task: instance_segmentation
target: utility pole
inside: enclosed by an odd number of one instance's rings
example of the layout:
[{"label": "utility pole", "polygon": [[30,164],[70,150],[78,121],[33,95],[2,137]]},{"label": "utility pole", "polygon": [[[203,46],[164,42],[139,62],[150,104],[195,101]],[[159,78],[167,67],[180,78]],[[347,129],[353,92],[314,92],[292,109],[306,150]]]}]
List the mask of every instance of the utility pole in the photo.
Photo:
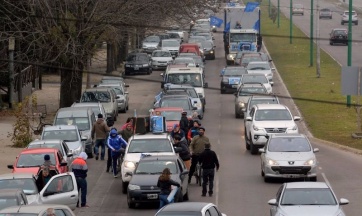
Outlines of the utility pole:
[{"label": "utility pole", "polygon": [[277,25],[279,29],[280,26],[280,0],[278,0],[277,7],[278,12],[277,15]]},{"label": "utility pole", "polygon": [[320,78],[321,74],[320,61],[320,46],[319,42],[320,34],[320,28],[319,23],[320,25],[319,12],[319,0],[317,0],[317,15],[316,17],[317,21],[316,26],[316,47],[317,45],[316,54],[316,68],[317,78]]},{"label": "utility pole", "polygon": [[311,4],[310,17],[310,67],[314,66],[313,65],[313,54],[314,50],[313,46],[314,40],[313,42],[314,35],[313,37],[314,33],[314,26],[313,28],[314,19],[313,14],[314,16],[314,10],[313,8],[314,4],[314,0],[311,0]]},{"label": "utility pole", "polygon": [[268,6],[269,18],[271,14],[271,0],[269,0],[268,3],[269,3]]},{"label": "utility pole", "polygon": [[[347,66],[352,66],[352,0],[349,0],[349,14],[348,31],[348,43],[347,60]],[[351,105],[351,96],[349,95],[347,95],[347,107],[350,107]]]},{"label": "utility pole", "polygon": [[290,44],[292,44],[293,28],[293,0],[290,0]]},{"label": "utility pole", "polygon": [[90,83],[91,77],[90,70],[89,72],[90,68],[90,63],[91,59],[92,58],[88,57],[86,63],[86,88],[90,88],[91,87]]},{"label": "utility pole", "polygon": [[9,52],[9,87],[8,91],[9,99],[9,108],[11,109],[13,108],[14,94],[14,57],[15,43],[15,39],[14,37],[10,37],[9,40],[9,44],[8,48]]}]

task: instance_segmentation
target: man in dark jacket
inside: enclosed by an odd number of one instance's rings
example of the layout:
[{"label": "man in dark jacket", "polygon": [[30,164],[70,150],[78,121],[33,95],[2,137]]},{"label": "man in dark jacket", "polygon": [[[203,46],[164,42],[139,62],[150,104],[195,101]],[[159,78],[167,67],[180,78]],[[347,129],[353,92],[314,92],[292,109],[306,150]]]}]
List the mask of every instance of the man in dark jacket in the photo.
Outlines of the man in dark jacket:
[{"label": "man in dark jacket", "polygon": [[173,139],[176,134],[181,136],[183,139],[185,136],[185,135],[184,131],[180,129],[180,125],[179,124],[175,124],[172,131],[171,131],[170,135]]},{"label": "man in dark jacket", "polygon": [[183,130],[185,135],[188,134],[189,126],[189,121],[187,117],[187,112],[184,111],[183,113],[182,111],[182,115],[179,123],[180,124],[180,128]]},{"label": "man in dark jacket", "polygon": [[217,171],[219,170],[219,163],[218,158],[215,152],[211,150],[211,146],[210,143],[206,143],[205,146],[205,150],[200,154],[199,158],[199,162],[202,166],[203,171],[202,174],[203,178],[202,189],[202,196],[206,196],[207,190],[207,184],[209,184],[209,190],[208,192],[210,197],[212,196],[213,192],[213,187],[215,172],[215,166]]},{"label": "man in dark jacket", "polygon": [[183,148],[182,149],[182,151],[178,153],[180,158],[183,160],[188,171],[189,169],[190,171],[191,161],[191,156],[186,139],[185,139],[178,135],[175,135],[174,140],[176,148],[177,147]]}]

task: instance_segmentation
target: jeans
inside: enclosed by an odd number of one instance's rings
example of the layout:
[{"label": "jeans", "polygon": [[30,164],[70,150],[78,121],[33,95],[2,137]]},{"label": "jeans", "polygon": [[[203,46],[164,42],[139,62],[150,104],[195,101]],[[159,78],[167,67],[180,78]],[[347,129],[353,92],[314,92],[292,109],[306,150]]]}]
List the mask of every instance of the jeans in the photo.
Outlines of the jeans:
[{"label": "jeans", "polygon": [[116,176],[118,174],[117,167],[118,159],[120,156],[120,152],[113,152],[111,153],[112,157],[112,162],[113,174]]},{"label": "jeans", "polygon": [[94,149],[94,153],[95,153],[97,157],[99,153],[99,147],[101,147],[101,160],[104,160],[105,152],[105,144],[106,140],[104,139],[97,139],[95,145]]},{"label": "jeans", "polygon": [[106,172],[107,170],[107,173],[112,165],[112,150],[109,148],[107,148],[107,158],[108,156],[107,161],[107,167]]},{"label": "jeans", "polygon": [[[170,202],[169,202],[167,198],[168,198],[169,195],[160,195],[162,194],[159,195],[160,203],[159,209],[160,209],[166,205],[170,203],[174,203],[174,196]],[[177,195],[179,191],[176,191],[175,197]]]},{"label": "jeans", "polygon": [[198,163],[199,159],[199,155],[192,155],[191,158],[191,166],[189,172],[189,181],[190,181],[195,171],[197,163]]},{"label": "jeans", "polygon": [[[76,180],[78,189],[78,195],[80,190],[81,192],[81,207],[85,206],[86,204],[87,188],[87,182],[85,178],[77,177],[76,176]],[[79,201],[78,199],[77,206],[79,206]]]},{"label": "jeans", "polygon": [[209,193],[210,195],[213,194],[213,186],[215,173],[215,169],[203,169],[202,178],[203,176],[202,189],[202,194],[206,194],[207,192],[207,185],[209,185]]}]

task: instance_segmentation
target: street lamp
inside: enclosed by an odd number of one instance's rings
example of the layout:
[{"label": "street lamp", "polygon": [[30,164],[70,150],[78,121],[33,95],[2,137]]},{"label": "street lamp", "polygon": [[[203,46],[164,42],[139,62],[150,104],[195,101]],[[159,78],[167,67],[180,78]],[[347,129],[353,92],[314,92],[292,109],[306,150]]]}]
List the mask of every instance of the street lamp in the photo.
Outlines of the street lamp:
[{"label": "street lamp", "polygon": [[[348,43],[347,60],[347,66],[352,66],[352,3],[353,5],[352,0],[349,0],[349,14],[348,31]],[[351,95],[347,95],[347,107],[350,107],[351,105]]]}]

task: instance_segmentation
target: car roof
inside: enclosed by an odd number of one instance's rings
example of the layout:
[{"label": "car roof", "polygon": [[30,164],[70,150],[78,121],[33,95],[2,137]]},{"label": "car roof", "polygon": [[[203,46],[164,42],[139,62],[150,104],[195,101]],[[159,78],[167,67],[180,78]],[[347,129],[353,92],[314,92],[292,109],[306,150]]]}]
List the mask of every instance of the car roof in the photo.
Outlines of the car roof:
[{"label": "car roof", "polygon": [[162,107],[160,108],[155,108],[154,111],[178,111],[183,112],[183,108],[177,107]]},{"label": "car roof", "polygon": [[[200,73],[200,68],[196,67],[180,67],[176,68],[170,68],[169,72],[168,70],[167,73],[167,74],[172,73]],[[192,59],[194,62],[193,58],[189,58]]]},{"label": "car roof", "polygon": [[294,189],[301,188],[330,188],[327,183],[323,182],[292,182],[288,183],[284,183],[286,184],[285,187],[287,189],[291,189],[296,188]]},{"label": "car roof", "polygon": [[242,85],[241,84],[240,89],[243,88],[258,87],[264,87],[265,88],[263,84],[261,83],[246,83]]},{"label": "car roof", "polygon": [[16,194],[24,192],[23,191],[23,190],[19,188],[14,188],[10,189],[0,189],[0,197],[3,197],[12,196]]},{"label": "car roof", "polygon": [[250,99],[251,100],[255,100],[253,99],[258,100],[278,100],[278,97],[275,95],[252,95]]},{"label": "car roof", "polygon": [[159,161],[166,160],[175,160],[179,158],[177,155],[161,155],[155,156],[149,155],[151,156],[146,156],[141,159],[143,161],[156,161],[161,160]]},{"label": "car roof", "polygon": [[284,138],[282,137],[289,138],[299,138],[297,137],[301,138],[305,138],[307,139],[307,137],[303,134],[271,134],[271,136],[269,137],[274,138]]},{"label": "car roof", "polygon": [[151,133],[146,133],[148,134],[137,134],[131,137],[132,140],[143,139],[141,140],[146,139],[158,139],[163,138],[168,139],[168,136],[170,136],[166,133],[159,133],[155,134]]},{"label": "car roof", "polygon": [[57,111],[56,117],[59,118],[80,117],[88,117],[89,114],[93,112],[92,111],[89,107],[65,107],[67,108],[62,108]]},{"label": "car roof", "polygon": [[269,64],[269,62],[267,61],[252,61],[248,63],[248,65],[253,64]]},{"label": "car roof", "polygon": [[287,107],[285,105],[281,104],[259,104],[255,105],[259,110],[262,109],[287,109]]},{"label": "car roof", "polygon": [[78,129],[76,125],[58,125],[54,126],[50,126],[44,127],[43,131],[53,131],[66,130],[75,129],[79,130]]},{"label": "car roof", "polygon": [[180,99],[188,99],[191,97],[184,95],[164,95],[161,99],[161,100],[170,99],[174,100],[175,99],[179,100]]},{"label": "car roof", "polygon": [[49,208],[53,208],[57,209],[61,208],[63,209],[67,209],[71,211],[69,207],[64,205],[48,204],[35,205],[31,204],[33,205],[26,205],[9,207],[4,209],[0,210],[0,213],[29,213],[38,214],[44,211]]},{"label": "car roof", "polygon": [[349,31],[345,28],[334,28],[333,31],[338,31],[336,30],[345,31]]},{"label": "car roof", "polygon": [[175,211],[175,212],[179,211],[183,211],[186,209],[189,211],[196,212],[201,211],[205,206],[210,205],[211,205],[211,203],[201,202],[183,202],[179,203],[172,203],[165,206],[165,207],[161,210],[166,212],[171,211]]},{"label": "car roof", "polygon": [[51,139],[47,140],[35,140],[29,143],[28,145],[44,145],[48,143],[54,144],[55,143],[61,144],[62,142],[62,140],[56,139]]},{"label": "car roof", "polygon": [[109,91],[112,89],[110,88],[102,87],[99,87],[95,88],[91,88],[85,89],[84,93],[85,92],[100,92]]},{"label": "car roof", "polygon": [[29,154],[44,153],[55,153],[59,151],[59,149],[51,148],[34,148],[30,149],[26,149],[22,150],[20,154]]},{"label": "car roof", "polygon": [[162,42],[167,41],[176,42],[180,42],[178,40],[174,39],[166,39],[162,40]]},{"label": "car roof", "polygon": [[16,179],[31,178],[35,178],[35,175],[31,173],[26,173],[26,172],[24,173],[9,173],[0,175],[0,180],[3,179]]},{"label": "car roof", "polygon": [[72,107],[98,107],[100,106],[100,102],[96,103],[98,102],[83,102],[81,103],[74,103],[73,102]]}]

